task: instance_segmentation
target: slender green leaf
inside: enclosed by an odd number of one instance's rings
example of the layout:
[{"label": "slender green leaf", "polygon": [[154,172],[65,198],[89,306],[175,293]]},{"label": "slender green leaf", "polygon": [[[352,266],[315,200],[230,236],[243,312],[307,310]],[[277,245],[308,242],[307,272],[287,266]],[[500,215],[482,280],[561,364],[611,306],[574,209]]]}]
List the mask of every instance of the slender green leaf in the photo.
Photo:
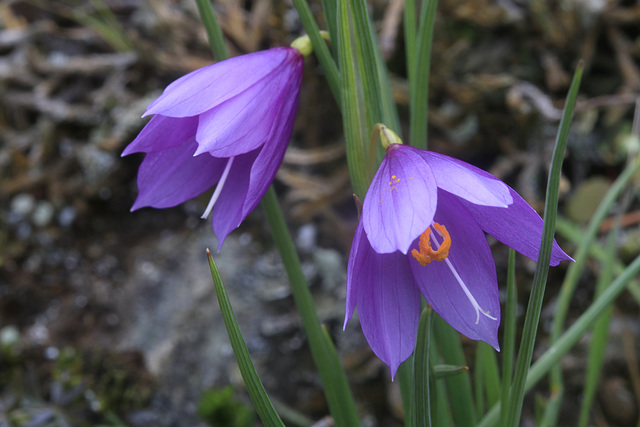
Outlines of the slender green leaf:
[{"label": "slender green leaf", "polygon": [[416,28],[417,24],[416,20],[417,14],[416,4],[415,0],[405,0],[404,11],[404,27],[405,49],[407,76],[409,81],[414,80],[415,64],[415,59],[417,51],[416,47],[417,43],[416,38]]},{"label": "slender green leaf", "polygon": [[438,379],[448,377],[448,376],[461,374],[469,371],[468,366],[464,366],[443,364],[433,366],[433,374],[434,378]]},{"label": "slender green leaf", "polygon": [[[322,0],[323,9],[328,31],[330,35],[330,39],[334,44],[338,41],[337,18],[337,0]],[[337,52],[334,48],[333,53],[333,57],[337,59]]]},{"label": "slender green leaf", "polygon": [[420,318],[414,356],[413,374],[414,384],[412,412],[413,427],[428,427],[432,425],[431,413],[430,378],[429,350],[431,335],[431,328],[433,317],[433,310],[427,306],[422,312]]},{"label": "slender green leaf", "polygon": [[232,308],[217,267],[208,249],[207,256],[219,303],[223,318],[240,371],[250,396],[261,420],[265,426],[285,426],[276,412],[258,376],[254,366],[251,360]]},{"label": "slender green leaf", "polygon": [[[593,324],[628,286],[630,282],[640,273],[640,255],[631,263],[603,293],[593,303],[561,337],[558,341],[547,350],[532,366],[528,373],[524,388],[525,392],[531,390],[560,360],[580,339]],[[477,427],[489,427],[495,425],[499,418],[501,404],[494,406],[480,422]]]},{"label": "slender green leaf", "polygon": [[348,1],[339,1],[337,17],[338,23],[338,54],[341,82],[340,88],[342,112],[347,159],[352,187],[356,195],[363,200],[374,172],[375,165],[367,165],[369,147],[366,143],[369,139],[371,130],[367,121],[363,90],[358,66],[355,62],[357,55],[351,42],[355,35],[352,31],[353,26],[351,20]]},{"label": "slender green leaf", "polygon": [[437,4],[437,0],[425,0],[422,5],[419,27],[417,31],[416,49],[416,53],[412,60],[415,68],[410,73],[409,87],[410,89],[410,144],[418,148],[427,149],[428,98],[431,51],[436,10]]},{"label": "slender green leaf", "polygon": [[[613,308],[609,306],[595,324],[590,345],[585,378],[585,382],[579,419],[578,424],[579,427],[586,427],[588,423],[600,375],[609,336],[609,329]],[[609,234],[606,249],[607,257],[601,264],[601,274],[599,275],[596,287],[596,298],[601,295],[613,279],[613,262],[615,258],[618,233],[620,227],[614,227]]]},{"label": "slender green leaf", "polygon": [[196,0],[196,1],[200,15],[208,35],[210,46],[215,58],[219,61],[229,58],[229,54],[224,39],[223,34],[214,11],[210,0]]},{"label": "slender green leaf", "polygon": [[[299,15],[302,24],[309,37],[315,53],[325,74],[330,88],[337,103],[341,105],[340,76],[336,64],[324,40],[320,34],[319,28],[307,3],[305,0],[292,0],[295,7]],[[335,41],[332,37],[331,43],[334,45]]]},{"label": "slender green leaf", "polygon": [[482,364],[475,368],[483,371],[483,375],[487,404],[490,406],[494,405],[500,398],[500,389],[501,391],[500,378],[498,364],[495,350],[485,342],[479,341],[477,351],[481,356]]},{"label": "slender green leaf", "polygon": [[443,366],[439,364],[439,352],[436,340],[433,339],[429,349],[430,355],[430,367],[434,373],[431,377],[430,391],[432,390],[431,396],[432,420],[433,424],[439,427],[452,427],[454,424],[445,381],[436,379],[435,373],[438,366]]},{"label": "slender green leaf", "polygon": [[[507,300],[503,317],[504,327],[504,335],[502,353],[502,381],[501,400],[503,408],[507,408],[510,392],[513,370],[513,362],[514,358],[516,337],[517,302],[517,287],[515,269],[515,250],[511,249],[509,251],[507,285]],[[509,427],[506,423],[507,412],[502,410],[501,414],[500,425],[503,427]]]},{"label": "slender green leaf", "polygon": [[[476,413],[474,405],[470,377],[468,372],[462,374],[448,377],[442,380],[446,383],[454,424],[459,427],[474,426],[476,422]],[[467,365],[461,343],[459,334],[454,329],[437,315],[434,321],[434,332],[439,351],[442,356],[442,360],[447,364],[462,365]]]},{"label": "slender green leaf", "polygon": [[543,233],[539,256],[526,315],[521,343],[511,392],[507,418],[507,425],[514,426],[519,425],[520,416],[524,397],[524,388],[532,357],[545,290],[552,248],[557,210],[559,179],[573,113],[583,70],[583,64],[580,60],[572,81],[560,126],[552,159],[547,186]]},{"label": "slender green leaf", "polygon": [[396,376],[396,381],[398,381],[401,395],[403,411],[405,422],[405,426],[410,426],[412,421],[412,415],[413,383],[413,360],[414,356],[413,354],[399,366]]},{"label": "slender green leaf", "polygon": [[318,369],[324,388],[330,411],[334,419],[336,426],[343,427],[359,426],[359,420],[354,400],[349,388],[345,373],[330,342],[328,342],[318,319],[312,297],[302,270],[299,258],[288,230],[274,190],[272,185],[268,190],[261,203],[273,235],[276,246],[280,254],[288,276],[293,296],[306,334],[308,339],[314,361]]}]

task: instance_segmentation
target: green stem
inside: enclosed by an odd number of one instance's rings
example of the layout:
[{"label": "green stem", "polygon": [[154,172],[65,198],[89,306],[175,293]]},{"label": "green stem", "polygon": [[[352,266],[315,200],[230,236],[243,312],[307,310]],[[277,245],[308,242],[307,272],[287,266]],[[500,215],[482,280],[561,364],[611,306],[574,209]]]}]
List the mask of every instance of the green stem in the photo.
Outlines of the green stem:
[{"label": "green stem", "polygon": [[547,187],[547,201],[545,205],[543,233],[538,260],[525,320],[522,337],[510,399],[507,418],[507,425],[512,426],[519,425],[524,396],[524,387],[531,361],[543,302],[553,242],[553,237],[557,212],[558,196],[560,175],[572,117],[583,70],[583,63],[580,61],[573,78],[556,141],[556,145],[553,154]]},{"label": "green stem", "polygon": [[219,61],[224,60],[229,58],[229,54],[224,39],[223,34],[218,22],[210,0],[196,0],[197,6],[202,20],[208,35],[210,46],[215,58]]},{"label": "green stem", "polygon": [[432,425],[431,421],[431,400],[429,384],[430,379],[429,352],[433,314],[431,307],[426,307],[422,312],[420,318],[417,339],[414,354],[413,379],[414,380],[413,401],[411,413],[414,427],[429,427]]},{"label": "green stem", "polygon": [[[517,317],[517,289],[515,269],[515,250],[511,249],[509,251],[507,287],[507,299],[504,317],[504,337],[503,354],[502,387],[501,400],[503,408],[507,408],[510,394],[510,390],[513,373],[513,364],[515,349]],[[500,424],[503,427],[508,427],[506,420],[507,412],[502,410]]]},{"label": "green stem", "polygon": [[288,230],[273,187],[270,187],[262,200],[261,204],[272,232],[275,244],[280,254],[288,276],[292,292],[311,350],[312,355],[325,389],[325,394],[336,425],[349,427],[360,425],[353,397],[350,392],[346,376],[337,357],[331,348],[331,344],[326,342],[324,334],[314,306],[313,300],[303,273],[298,255]]}]

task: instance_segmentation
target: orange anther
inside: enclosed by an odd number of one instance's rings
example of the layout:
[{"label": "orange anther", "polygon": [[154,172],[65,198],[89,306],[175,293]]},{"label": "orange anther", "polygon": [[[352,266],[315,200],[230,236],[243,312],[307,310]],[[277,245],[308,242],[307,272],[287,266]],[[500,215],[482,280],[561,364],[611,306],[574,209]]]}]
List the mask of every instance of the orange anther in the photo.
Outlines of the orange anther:
[{"label": "orange anther", "polygon": [[420,236],[419,245],[419,251],[415,249],[412,250],[412,256],[423,266],[425,266],[433,260],[438,261],[443,261],[448,257],[451,244],[451,238],[445,226],[435,222],[433,225],[436,230],[444,240],[435,252],[431,247],[430,241],[431,227],[427,228]]}]

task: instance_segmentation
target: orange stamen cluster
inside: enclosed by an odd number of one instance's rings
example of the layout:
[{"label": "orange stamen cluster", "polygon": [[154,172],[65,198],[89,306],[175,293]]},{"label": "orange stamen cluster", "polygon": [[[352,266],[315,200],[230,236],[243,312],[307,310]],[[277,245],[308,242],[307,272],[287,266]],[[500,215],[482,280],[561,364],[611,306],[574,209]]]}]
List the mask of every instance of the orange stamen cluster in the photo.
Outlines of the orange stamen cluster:
[{"label": "orange stamen cluster", "polygon": [[431,247],[430,241],[431,227],[429,227],[420,235],[419,246],[419,251],[415,249],[412,250],[412,256],[423,266],[425,266],[433,260],[438,261],[443,261],[448,257],[451,244],[451,238],[445,226],[438,223],[433,223],[433,226],[436,230],[444,239],[437,250],[433,251]]}]

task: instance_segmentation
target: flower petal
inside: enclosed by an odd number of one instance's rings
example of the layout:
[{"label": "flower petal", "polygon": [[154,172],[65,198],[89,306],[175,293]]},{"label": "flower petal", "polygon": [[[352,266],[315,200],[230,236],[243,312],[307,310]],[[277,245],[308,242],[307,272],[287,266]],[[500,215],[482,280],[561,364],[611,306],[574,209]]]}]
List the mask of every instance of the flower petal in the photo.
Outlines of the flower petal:
[{"label": "flower petal", "polygon": [[418,325],[420,308],[420,294],[413,280],[406,256],[398,252],[387,254],[378,254],[370,246],[360,220],[351,252],[348,269],[348,286],[347,319],[351,317],[355,298],[362,330],[373,352],[390,367],[392,379],[400,364],[410,356],[414,349]]},{"label": "flower petal", "polygon": [[[498,240],[529,258],[535,261],[538,259],[539,251],[542,238],[543,220],[525,200],[512,189],[508,187],[514,202],[507,208],[503,208],[475,205],[464,200],[460,200],[484,231],[493,236]],[[559,246],[554,238],[553,247],[550,262],[550,266],[555,266],[564,260],[574,261]]]},{"label": "flower petal", "polygon": [[164,91],[162,95],[149,105],[145,115],[160,114],[173,117],[183,117],[196,116],[237,95],[258,82],[280,67],[284,61],[297,60],[300,54],[296,49],[288,47],[281,47],[239,56],[207,66],[192,72],[171,83]]},{"label": "flower petal", "polygon": [[[443,261],[433,261],[423,267],[410,255],[410,265],[414,278],[427,301],[440,316],[455,329],[471,339],[485,341],[499,351],[498,337],[497,333],[500,322],[500,309],[498,287],[495,266],[489,245],[481,228],[454,196],[441,191],[438,195],[439,199],[438,208],[434,220],[445,226],[450,234],[452,242],[448,258]],[[453,267],[472,296],[467,295],[453,273]],[[492,319],[477,311],[474,305],[474,301],[477,306],[496,319]],[[418,247],[417,240],[413,246]]]},{"label": "flower petal", "polygon": [[133,210],[148,206],[158,208],[173,207],[200,194],[214,185],[219,180],[227,159],[217,159],[207,154],[193,157],[197,145],[194,138],[190,141],[166,150],[148,153],[145,157],[139,168],[137,181],[139,192],[132,209]]},{"label": "flower petal", "polygon": [[249,187],[249,171],[255,162],[260,150],[255,151],[235,157],[222,190],[212,212],[212,226],[218,240],[218,252],[222,247],[224,241],[229,233],[237,228],[247,216],[249,212],[243,214],[243,208]]},{"label": "flower petal", "polygon": [[[277,115],[277,120],[271,130],[271,135],[268,141],[264,144],[256,161],[251,168],[250,183],[243,210],[243,215],[245,216],[254,209],[261,200],[271,184],[282,162],[291,137],[292,130],[296,115],[298,103],[297,91],[295,95],[286,99]],[[295,91],[299,90],[300,82],[291,81],[288,90]]]},{"label": "flower petal", "polygon": [[437,204],[437,189],[435,180],[429,164],[411,147],[393,143],[388,149],[365,197],[363,208],[363,224],[370,244],[377,253],[390,253],[398,250],[405,254],[414,240],[432,223]]},{"label": "flower petal", "polygon": [[302,58],[298,62],[292,63],[235,97],[200,115],[198,129],[196,137],[199,147],[197,154],[206,151],[217,157],[230,157],[248,152],[260,147],[266,141],[276,125],[284,105],[292,98],[297,99],[300,87],[302,72]]},{"label": "flower petal", "polygon": [[512,201],[508,186],[498,179],[487,173],[478,174],[479,169],[467,163],[442,154],[414,149],[429,163],[436,181],[439,188],[476,204],[487,206],[507,207]]},{"label": "flower petal", "polygon": [[151,119],[134,140],[125,149],[121,155],[124,156],[138,152],[144,152],[149,153],[168,149],[184,143],[189,139],[194,137],[197,127],[198,119],[194,117],[178,118],[167,117],[160,115],[156,115]]}]

